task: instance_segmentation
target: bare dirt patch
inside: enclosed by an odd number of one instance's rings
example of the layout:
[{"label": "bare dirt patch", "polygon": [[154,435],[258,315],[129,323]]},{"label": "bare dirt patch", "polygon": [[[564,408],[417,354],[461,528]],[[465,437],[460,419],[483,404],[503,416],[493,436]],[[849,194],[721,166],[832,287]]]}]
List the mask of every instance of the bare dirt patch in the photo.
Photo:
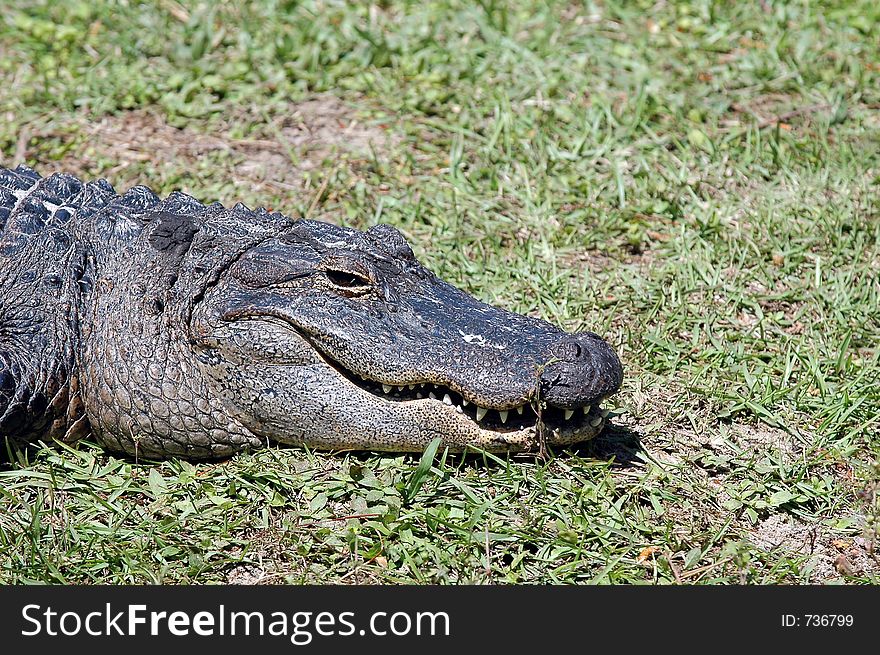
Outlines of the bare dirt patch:
[{"label": "bare dirt patch", "polygon": [[773,514],[759,524],[751,535],[751,540],[754,545],[768,552],[782,550],[786,555],[807,557],[807,564],[813,566],[812,574],[809,581],[813,583],[832,581],[841,577],[880,571],[878,563],[869,551],[869,546],[865,537],[847,538],[835,538],[820,525],[809,525],[789,516],[778,514]]},{"label": "bare dirt patch", "polygon": [[[791,123],[799,121],[809,122],[814,115],[824,115],[834,110],[832,104],[825,102],[811,102],[806,98],[783,93],[766,93],[732,103],[730,108],[733,114],[755,120],[761,128],[773,126],[778,124],[784,129],[791,129]],[[728,126],[741,124],[742,120],[734,119],[725,121]]]},{"label": "bare dirt patch", "polygon": [[617,267],[626,266],[632,274],[650,274],[652,270],[658,266],[658,254],[652,249],[646,248],[637,252],[630,250],[620,250],[610,254],[606,251],[595,249],[572,249],[558,254],[558,263],[577,274],[600,275],[605,274]]},{"label": "bare dirt patch", "polygon": [[[30,162],[40,159],[38,140],[52,137],[73,143],[60,161],[46,162],[46,166],[91,178],[97,169],[120,188],[125,184],[146,183],[135,171],[146,162],[158,167],[169,164],[194,171],[207,160],[222,161],[229,170],[228,183],[253,190],[298,191],[310,186],[309,173],[325,167],[357,167],[375,156],[383,160],[396,139],[388,126],[369,123],[357,108],[331,95],[321,95],[289,106],[282,111],[276,111],[269,121],[255,109],[232,111],[220,121],[194,120],[182,128],[171,125],[158,110],[136,110],[89,121],[73,127],[52,125],[26,137],[27,146],[18,155]],[[237,138],[232,135],[250,131],[248,138]]]},{"label": "bare dirt patch", "polygon": [[762,424],[753,425],[735,422],[730,425],[726,437],[736,445],[740,450],[747,451],[773,452],[777,451],[785,457],[790,458],[796,456],[801,450],[801,446],[795,437],[785,431]]},{"label": "bare dirt patch", "polygon": [[246,564],[241,564],[235,566],[226,573],[226,583],[236,585],[254,585],[263,582],[266,578],[266,571],[257,566]]}]

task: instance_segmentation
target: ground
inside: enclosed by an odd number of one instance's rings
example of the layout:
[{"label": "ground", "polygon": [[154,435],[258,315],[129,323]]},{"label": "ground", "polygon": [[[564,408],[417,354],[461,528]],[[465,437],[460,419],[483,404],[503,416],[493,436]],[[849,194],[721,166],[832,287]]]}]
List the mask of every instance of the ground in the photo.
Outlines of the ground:
[{"label": "ground", "polygon": [[605,335],[621,354],[627,372],[611,428],[593,442],[540,459],[530,456],[420,457],[318,452],[276,447],[213,464],[135,462],[108,455],[90,443],[25,453],[0,472],[0,581],[91,583],[324,582],[877,583],[880,510],[880,54],[880,6],[873,2],[509,2],[493,1],[197,3],[41,2],[10,0],[0,11],[0,162],[109,178],[120,190],[141,182],[164,194],[180,188],[206,201],[243,202],[362,228],[383,221],[402,229],[427,267],[481,299],[576,330],[591,329]]}]

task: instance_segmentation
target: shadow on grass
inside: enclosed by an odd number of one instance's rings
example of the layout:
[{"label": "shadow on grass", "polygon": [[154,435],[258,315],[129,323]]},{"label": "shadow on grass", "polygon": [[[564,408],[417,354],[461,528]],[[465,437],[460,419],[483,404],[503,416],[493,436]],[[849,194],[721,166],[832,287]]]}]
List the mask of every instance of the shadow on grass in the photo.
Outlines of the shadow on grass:
[{"label": "shadow on grass", "polygon": [[[609,423],[599,436],[591,440],[563,448],[550,448],[549,460],[562,459],[572,455],[587,459],[610,461],[613,468],[629,468],[640,463],[639,453],[643,450],[639,433],[624,426],[620,426]],[[446,454],[445,462],[452,467],[492,469],[505,466],[511,462],[519,462],[538,459],[538,454],[534,452],[503,454],[491,454],[479,452]],[[347,456],[361,462],[365,462],[374,457],[393,459],[402,457],[412,466],[418,465],[423,453],[379,453],[367,451],[348,451]],[[435,463],[442,455],[442,446],[435,458]]]},{"label": "shadow on grass", "polygon": [[643,450],[640,438],[640,434],[626,427],[609,423],[599,436],[593,439],[571,447],[567,450],[585,458],[612,461],[612,466],[616,468],[628,468],[640,462],[638,455]]}]

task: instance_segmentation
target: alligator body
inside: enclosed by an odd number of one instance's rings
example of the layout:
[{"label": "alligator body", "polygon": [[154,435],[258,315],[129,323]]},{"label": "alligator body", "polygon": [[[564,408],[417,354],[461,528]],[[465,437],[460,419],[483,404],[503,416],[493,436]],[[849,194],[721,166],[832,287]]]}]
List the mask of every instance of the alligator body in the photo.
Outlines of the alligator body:
[{"label": "alligator body", "polygon": [[377,225],[364,232],[242,206],[205,205],[178,191],[163,200],[142,185],[118,195],[105,180],[85,183],[66,173],[43,177],[27,167],[0,170],[0,435],[17,443],[48,441],[72,442],[89,435],[111,450],[141,457],[178,456],[199,459],[223,457],[273,441],[329,449],[420,451],[437,436],[454,452],[473,447],[490,451],[528,450],[540,443],[565,445],[592,438],[606,421],[599,402],[620,388],[622,365],[609,345],[594,333],[568,334],[549,323],[488,306],[442,281],[418,263],[402,234],[388,225]]}]

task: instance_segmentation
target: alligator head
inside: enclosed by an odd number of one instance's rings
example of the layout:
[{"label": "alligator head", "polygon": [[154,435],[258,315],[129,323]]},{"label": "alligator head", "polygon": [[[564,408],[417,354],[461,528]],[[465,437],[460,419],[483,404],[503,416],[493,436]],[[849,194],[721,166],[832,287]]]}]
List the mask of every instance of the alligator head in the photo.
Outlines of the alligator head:
[{"label": "alligator head", "polygon": [[362,232],[315,221],[299,221],[285,232],[251,246],[224,269],[194,303],[189,323],[191,344],[215,394],[220,393],[228,412],[251,432],[265,439],[327,448],[396,451],[421,451],[437,436],[453,451],[473,447],[493,451],[533,449],[540,441],[561,446],[589,439],[602,430],[606,414],[599,404],[621,386],[622,370],[618,357],[605,341],[591,332],[569,334],[544,321],[489,306],[446,283],[418,263],[400,231],[383,224]]},{"label": "alligator head", "polygon": [[216,458],[274,441],[335,449],[419,451],[439,437],[449,449],[525,450],[546,444],[568,444],[592,438],[604,425],[601,401],[621,386],[620,361],[607,343],[593,333],[569,334],[543,321],[490,307],[442,281],[418,263],[404,238],[392,227],[380,225],[363,232],[314,221],[295,221],[279,213],[203,203],[177,191],[163,200],[143,186],[119,195],[103,180],[86,184],[64,173],[42,178],[30,169],[0,170],[0,410],[0,434],[24,443],[44,438],[72,442],[89,434],[110,449],[134,455]]}]

